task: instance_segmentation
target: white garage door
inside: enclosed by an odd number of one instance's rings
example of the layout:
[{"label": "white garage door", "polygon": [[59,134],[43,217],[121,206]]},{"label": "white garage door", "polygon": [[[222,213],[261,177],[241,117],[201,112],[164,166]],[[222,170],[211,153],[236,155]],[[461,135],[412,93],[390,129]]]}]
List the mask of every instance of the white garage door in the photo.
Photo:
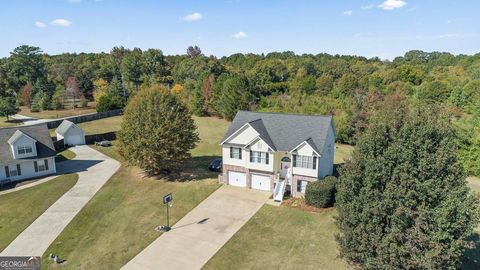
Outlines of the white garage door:
[{"label": "white garage door", "polygon": [[67,138],[66,143],[66,144],[71,145],[78,145],[85,144],[84,137],[80,135],[71,135]]},{"label": "white garage door", "polygon": [[229,171],[228,174],[228,181],[229,185],[244,187],[246,186],[246,177],[245,173],[244,173]]},{"label": "white garage door", "polygon": [[252,174],[251,177],[251,185],[252,189],[254,189],[266,191],[270,191],[271,189],[271,180],[269,176],[267,176]]}]

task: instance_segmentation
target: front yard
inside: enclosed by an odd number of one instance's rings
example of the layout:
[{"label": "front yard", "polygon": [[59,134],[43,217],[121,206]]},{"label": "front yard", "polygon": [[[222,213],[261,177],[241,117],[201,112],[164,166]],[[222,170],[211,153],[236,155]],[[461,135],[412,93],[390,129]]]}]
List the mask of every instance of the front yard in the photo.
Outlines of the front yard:
[{"label": "front yard", "polygon": [[78,178],[78,174],[68,174],[56,178],[47,182],[29,188],[6,194],[0,195],[0,251],[6,247],[25,229],[39,216],[56,201],[76,183]]},{"label": "front yard", "polygon": [[3,128],[15,126],[22,124],[22,122],[11,118],[10,117],[8,122],[5,117],[0,117],[0,128]]},{"label": "front yard", "polygon": [[[175,175],[177,181],[168,181],[161,179],[143,177],[139,168],[123,165],[119,170],[81,211],[47,250],[44,255],[42,267],[46,269],[57,268],[47,257],[51,252],[67,260],[63,266],[69,269],[118,269],[126,263],[158,237],[160,233],[153,231],[155,227],[165,223],[166,210],[161,197],[169,192],[173,193],[174,202],[170,212],[170,220],[172,225],[218,188],[217,177],[218,173],[208,172],[207,167],[212,157],[220,155],[218,143],[223,135],[223,130],[219,132],[213,132],[209,127],[227,127],[226,121],[213,118],[195,118],[199,130],[201,141],[193,152],[194,156],[191,161],[184,164],[182,172]],[[114,147],[92,147],[116,159],[120,158]]]},{"label": "front yard", "polygon": [[348,269],[347,265],[338,257],[338,251],[334,236],[337,231],[334,222],[335,210],[328,210],[318,213],[305,212],[301,210],[283,206],[277,207],[265,204],[227,243],[203,268],[208,269]]}]

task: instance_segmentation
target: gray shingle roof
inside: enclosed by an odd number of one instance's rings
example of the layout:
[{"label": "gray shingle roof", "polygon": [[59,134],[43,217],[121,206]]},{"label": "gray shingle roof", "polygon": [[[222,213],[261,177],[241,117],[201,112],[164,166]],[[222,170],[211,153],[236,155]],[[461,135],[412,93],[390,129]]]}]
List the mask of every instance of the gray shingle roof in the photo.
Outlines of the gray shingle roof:
[{"label": "gray shingle roof", "polygon": [[271,142],[273,147],[278,151],[290,151],[306,140],[318,153],[322,153],[323,148],[328,135],[328,131],[333,122],[331,116],[289,114],[277,113],[264,113],[245,111],[239,111],[233,120],[227,132],[223,138],[222,142],[247,123],[248,123],[259,133],[261,138],[267,143]]},{"label": "gray shingle roof", "polygon": [[57,127],[56,132],[57,133],[61,135],[65,135],[68,130],[73,126],[75,126],[76,125],[72,122],[67,120],[65,120]]},{"label": "gray shingle roof", "polygon": [[40,124],[36,125],[21,126],[8,128],[0,128],[0,165],[5,165],[15,163],[12,152],[10,146],[8,142],[13,135],[22,133],[36,140],[37,157],[25,158],[22,159],[30,159],[45,158],[55,156],[56,152],[46,124]]}]

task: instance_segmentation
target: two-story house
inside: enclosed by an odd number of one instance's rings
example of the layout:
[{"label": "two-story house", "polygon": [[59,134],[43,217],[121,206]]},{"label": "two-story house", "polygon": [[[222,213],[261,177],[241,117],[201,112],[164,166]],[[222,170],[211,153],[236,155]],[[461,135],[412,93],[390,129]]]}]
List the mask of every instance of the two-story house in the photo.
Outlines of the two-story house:
[{"label": "two-story house", "polygon": [[263,113],[244,111],[238,111],[227,132],[221,142],[223,167],[222,181],[226,184],[273,192],[275,201],[282,201],[285,191],[289,191],[293,197],[303,196],[308,183],[322,179],[326,176],[331,175],[333,171],[335,132],[334,124],[331,116],[314,116],[274,113]]},{"label": "two-story house", "polygon": [[46,124],[41,124],[37,125],[31,125],[0,129],[0,182],[11,182],[48,175],[56,173],[55,157],[56,152]]}]

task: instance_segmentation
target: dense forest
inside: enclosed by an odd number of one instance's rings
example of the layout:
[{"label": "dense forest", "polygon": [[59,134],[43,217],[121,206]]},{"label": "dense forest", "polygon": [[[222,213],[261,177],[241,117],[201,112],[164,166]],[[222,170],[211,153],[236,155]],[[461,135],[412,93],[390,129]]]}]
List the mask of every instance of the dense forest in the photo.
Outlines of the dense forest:
[{"label": "dense forest", "polygon": [[65,109],[65,106],[84,106],[90,101],[96,101],[97,111],[104,111],[124,107],[129,99],[142,87],[158,84],[164,85],[183,100],[197,116],[218,116],[231,120],[239,109],[312,114],[333,114],[339,142],[353,144],[385,99],[405,101],[416,107],[425,106],[437,106],[449,114],[456,128],[460,159],[469,174],[480,175],[480,54],[471,56],[437,52],[411,51],[391,61],[363,57],[322,54],[309,54],[297,55],[292,52],[275,52],[267,54],[236,54],[220,58],[204,55],[198,47],[189,47],[184,55],[165,56],[161,50],[115,47],[108,53],[92,53],[49,55],[42,52],[40,48],[23,45],[14,49],[9,57],[0,59],[0,111],[4,116],[16,112],[19,106],[28,106],[32,111]]}]

